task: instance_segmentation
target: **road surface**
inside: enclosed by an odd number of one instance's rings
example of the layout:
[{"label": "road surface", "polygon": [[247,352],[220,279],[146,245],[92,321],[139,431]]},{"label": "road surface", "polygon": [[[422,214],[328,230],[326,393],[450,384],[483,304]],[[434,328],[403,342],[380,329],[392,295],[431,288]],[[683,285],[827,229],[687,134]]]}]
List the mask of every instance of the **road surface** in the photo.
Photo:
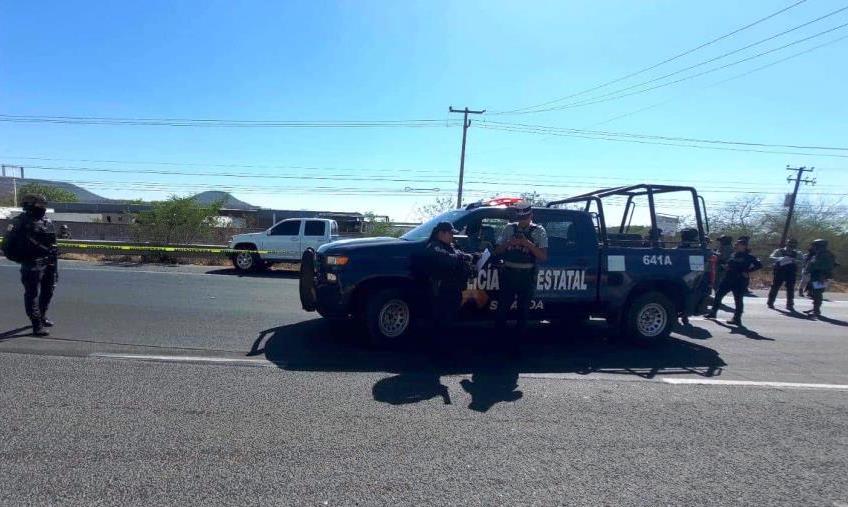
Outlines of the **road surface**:
[{"label": "road surface", "polygon": [[766,309],[763,298],[746,299],[746,331],[699,319],[657,349],[641,349],[607,341],[601,325],[566,330],[542,324],[514,359],[504,344],[493,342],[488,326],[465,326],[449,336],[390,352],[370,350],[299,308],[296,278],[280,274],[241,277],[224,268],[108,266],[64,261],[52,317],[58,324],[50,339],[27,338],[16,265],[0,264],[0,415],[0,504],[86,503],[127,504],[479,504],[696,504],[848,505],[848,371],[848,303],[833,300],[825,305],[826,320],[814,322]]}]

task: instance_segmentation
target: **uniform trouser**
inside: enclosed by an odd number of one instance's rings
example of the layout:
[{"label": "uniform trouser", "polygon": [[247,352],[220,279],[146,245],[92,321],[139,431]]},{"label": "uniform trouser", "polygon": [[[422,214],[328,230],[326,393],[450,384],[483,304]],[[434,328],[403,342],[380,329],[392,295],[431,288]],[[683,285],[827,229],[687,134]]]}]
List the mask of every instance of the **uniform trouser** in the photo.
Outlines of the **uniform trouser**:
[{"label": "uniform trouser", "polygon": [[454,322],[462,300],[461,288],[435,284],[431,289],[431,303],[433,323],[437,327],[445,327],[450,325]]},{"label": "uniform trouser", "polygon": [[813,309],[815,314],[819,314],[822,304],[823,300],[824,288],[818,288],[812,287],[810,291],[810,295],[812,299],[813,303]]},{"label": "uniform trouser", "polygon": [[734,315],[735,319],[741,318],[744,308],[744,294],[747,287],[743,280],[728,280],[725,278],[717,291],[713,307],[711,313],[716,314],[722,303],[722,299],[729,293],[733,294],[735,306]]},{"label": "uniform trouser", "polygon": [[519,269],[504,267],[500,273],[500,282],[498,300],[497,317],[496,321],[499,329],[504,329],[507,318],[507,314],[514,301],[517,299],[517,328],[522,331],[526,325],[532,296],[535,290],[536,278],[536,269]]},{"label": "uniform trouser", "polygon": [[34,322],[40,322],[44,317],[49,307],[58,279],[58,272],[56,263],[39,261],[31,263],[21,263],[21,280],[24,287],[24,300],[26,315]]},{"label": "uniform trouser", "polygon": [[772,284],[768,296],[768,303],[773,305],[781,287],[785,284],[786,286],[787,300],[787,307],[791,307],[794,306],[794,294],[796,279],[796,274],[794,271],[786,272],[779,270],[775,270]]}]

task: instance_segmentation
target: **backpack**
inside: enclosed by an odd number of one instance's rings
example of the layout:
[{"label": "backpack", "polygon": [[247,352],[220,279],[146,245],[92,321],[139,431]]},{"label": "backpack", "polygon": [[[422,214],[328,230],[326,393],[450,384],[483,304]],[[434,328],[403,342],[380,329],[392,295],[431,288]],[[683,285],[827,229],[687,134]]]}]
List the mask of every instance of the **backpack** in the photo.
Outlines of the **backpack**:
[{"label": "backpack", "polygon": [[2,244],[0,247],[4,256],[9,260],[16,263],[21,263],[24,259],[25,251],[25,247],[24,243],[25,237],[21,229],[20,224],[16,221],[9,225],[5,234],[2,240]]}]

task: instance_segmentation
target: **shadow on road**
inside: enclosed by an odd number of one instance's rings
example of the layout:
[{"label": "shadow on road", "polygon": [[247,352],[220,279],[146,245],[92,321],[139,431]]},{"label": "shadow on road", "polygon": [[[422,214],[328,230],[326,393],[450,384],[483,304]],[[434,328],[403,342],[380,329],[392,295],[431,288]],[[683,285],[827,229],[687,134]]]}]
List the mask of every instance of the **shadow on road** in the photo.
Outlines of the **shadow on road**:
[{"label": "shadow on road", "polygon": [[685,325],[679,324],[675,327],[674,332],[680,335],[693,339],[704,340],[712,337],[712,333],[705,328],[699,327],[690,323]]},{"label": "shadow on road", "polygon": [[716,320],[715,324],[726,329],[730,330],[730,334],[733,335],[735,334],[744,336],[750,339],[768,341],[775,341],[775,339],[773,338],[763,336],[751,329],[743,326],[728,325],[723,323]]},{"label": "shadow on road", "polygon": [[464,325],[439,338],[424,336],[394,349],[376,349],[367,347],[350,338],[350,330],[340,331],[321,318],[263,331],[255,341],[247,355],[263,355],[283,369],[297,371],[381,372],[396,374],[377,382],[373,389],[374,400],[392,404],[413,403],[439,397],[448,405],[450,397],[439,379],[444,375],[471,375],[471,379],[462,382],[462,386],[472,397],[471,410],[485,411],[497,402],[518,400],[523,394],[516,390],[518,375],[524,373],[571,373],[583,375],[594,373],[633,375],[650,379],[659,375],[694,374],[709,377],[720,375],[726,364],[715,350],[672,337],[659,346],[643,348],[605,341],[603,328],[590,326],[569,331],[550,325],[540,325],[516,350],[515,343],[494,339],[491,327],[483,325]]},{"label": "shadow on road", "polygon": [[24,326],[1,333],[0,334],[0,341],[3,341],[7,339],[17,338],[21,337],[30,336],[31,332],[32,326]]},{"label": "shadow on road", "polygon": [[848,326],[848,322],[842,320],[830,318],[822,315],[821,315],[817,317],[817,320],[831,324],[839,326]]},{"label": "shadow on road", "polygon": [[255,272],[249,272],[245,273],[239,271],[234,268],[223,268],[207,271],[206,274],[219,275],[225,275],[241,277],[256,278],[281,278],[296,279],[299,277],[299,273],[294,271],[270,270],[266,270]]}]

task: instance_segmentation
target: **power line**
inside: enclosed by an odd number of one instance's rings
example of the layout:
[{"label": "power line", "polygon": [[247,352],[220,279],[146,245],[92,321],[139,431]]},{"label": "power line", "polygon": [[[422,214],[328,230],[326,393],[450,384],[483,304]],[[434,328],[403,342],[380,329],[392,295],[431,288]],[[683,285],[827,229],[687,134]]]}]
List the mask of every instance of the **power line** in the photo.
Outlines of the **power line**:
[{"label": "power line", "polygon": [[580,134],[564,133],[546,130],[489,125],[481,124],[482,128],[512,132],[548,135],[553,136],[577,138],[606,141],[658,145],[688,148],[713,150],[743,152],[807,156],[822,157],[848,158],[848,155],[844,155],[820,153],[809,153],[754,149],[696,145],[637,139],[628,139]]},{"label": "power line", "polygon": [[656,63],[620,77],[575,93],[543,103],[512,110],[497,112],[492,114],[508,114],[526,110],[539,108],[589,93],[649,71],[695,52],[703,48],[711,45],[757,25],[804,3],[807,0],[800,0],[792,4],[755,21],[697,46]]},{"label": "power line", "polygon": [[[325,176],[344,177],[350,173],[363,174],[379,174],[387,172],[394,174],[416,173],[425,174],[427,178],[451,177],[450,170],[420,170],[404,168],[386,169],[374,169],[324,166],[303,166],[276,164],[209,164],[197,162],[153,161],[140,161],[105,159],[84,159],[31,156],[16,156],[0,155],[0,159],[25,160],[111,164],[168,166],[181,168],[202,167],[258,169],[287,169],[316,172],[327,171],[339,171],[333,174],[324,174]],[[473,172],[477,176],[487,176],[500,178],[508,174],[520,174],[527,177],[542,178],[567,178],[570,182],[613,181],[633,181],[632,178],[613,177],[605,176],[593,177],[585,174],[586,168],[572,169],[583,173],[577,181],[571,174],[564,174],[570,169],[564,168],[553,168],[544,173],[529,172],[526,168],[515,167],[499,172],[483,170]],[[31,166],[29,167],[50,171],[87,171],[134,174],[141,171],[137,169],[117,169],[86,166],[63,166]],[[227,173],[213,172],[209,171],[197,172],[181,170],[177,171],[172,170],[154,173],[172,175],[227,177]],[[735,185],[747,185],[762,188],[763,184],[756,181],[724,180],[724,183]],[[679,179],[652,179],[652,181],[674,183],[703,183],[703,180]],[[259,178],[270,176],[262,173],[250,173],[244,175]],[[652,168],[631,168],[640,173],[648,172]],[[441,181],[422,180],[428,182],[441,182]]]},{"label": "power line", "polygon": [[[816,38],[846,27],[848,23],[842,24],[812,35],[760,53],[726,64],[708,69],[699,73],[683,77],[679,79],[626,93],[621,93],[624,89],[600,96],[594,97],[566,104],[515,114],[528,114],[567,109],[577,107],[581,107],[616,100],[630,96],[644,93],[676,84],[693,79],[743,63],[750,61],[787,48]],[[643,83],[638,86],[640,86],[647,83]]]},{"label": "power line", "polygon": [[[734,76],[708,85],[702,88],[709,88],[723,84],[749,75],[811,52],[836,43],[848,38],[848,34],[799,52]],[[631,116],[650,109],[664,105],[675,100],[680,97],[677,97],[644,107],[639,109],[615,116],[606,120],[590,125],[593,127],[606,124],[619,119]]]},{"label": "power line", "polygon": [[[65,180],[73,183],[97,185],[119,185],[121,189],[132,187],[140,187],[162,191],[174,188],[225,188],[244,191],[253,190],[302,191],[325,192],[353,192],[365,195],[371,192],[381,192],[385,191],[400,192],[400,189],[393,189],[334,186],[285,186],[263,185],[259,188],[255,185],[237,185],[214,183],[185,183],[181,182],[167,183],[159,181],[122,181],[116,182],[80,180]],[[501,189],[506,186],[561,189],[584,189],[600,184],[595,182],[572,181],[568,183],[537,181],[532,182],[503,180],[504,179],[490,180],[470,180],[468,184],[481,185],[488,188],[474,188],[478,192],[488,192],[490,188]],[[30,169],[88,172],[102,172],[132,174],[149,174],[179,176],[196,176],[253,177],[249,175],[239,175],[214,173],[172,171],[140,171],[75,167],[59,167],[29,166]],[[727,186],[698,185],[698,191],[716,193],[782,195],[782,191],[766,191],[761,188],[757,190]],[[406,180],[371,178],[358,178],[353,181],[383,182],[392,183],[400,182],[407,183],[420,183],[415,180]],[[401,195],[405,195],[413,192],[412,187],[405,187]],[[844,195],[844,193],[822,193],[814,195]],[[441,188],[429,189],[441,193]],[[333,177],[324,180],[337,181]],[[429,181],[421,183],[434,183]]]},{"label": "power line", "polygon": [[512,127],[521,127],[533,129],[561,132],[603,136],[633,138],[672,141],[693,142],[711,144],[734,145],[799,149],[804,149],[838,151],[848,151],[848,147],[821,146],[819,145],[795,145],[762,143],[747,141],[733,141],[723,140],[665,136],[644,134],[623,132],[590,130],[532,124],[500,122],[484,120],[484,123]]},{"label": "power line", "polygon": [[183,118],[133,118],[82,116],[22,115],[0,114],[0,122],[25,123],[40,123],[86,125],[119,125],[142,126],[195,127],[258,128],[410,128],[433,127],[447,127],[458,125],[457,121],[438,119],[380,120],[340,120],[318,121],[284,120],[238,120]]},{"label": "power line", "polygon": [[[262,175],[244,173],[228,173],[199,171],[167,170],[123,169],[73,166],[29,166],[29,168],[46,171],[107,173],[112,174],[146,174],[170,176],[190,176],[236,178],[251,178],[320,181],[366,181],[370,183],[451,184],[455,181],[451,179],[421,179],[389,178],[373,176],[367,177],[350,177],[345,175],[305,176]],[[581,189],[601,186],[609,181],[619,181],[632,182],[634,178],[596,177],[582,176],[576,179],[565,175],[557,175],[550,172],[546,174],[532,174],[520,169],[510,169],[509,174],[520,174],[527,177],[534,177],[533,185],[537,187],[556,188],[577,188]],[[674,179],[676,180],[651,180],[659,182],[673,182],[679,184],[691,183],[703,191],[711,191],[715,190],[733,193],[755,190],[761,192],[770,188],[756,181],[724,181],[724,186],[706,185],[704,181]],[[504,173],[493,173],[478,172],[469,184],[486,185],[502,188],[506,186],[526,186],[529,182],[504,179]],[[567,182],[557,181],[558,178],[567,178]],[[207,187],[211,185],[221,185],[216,183],[207,183]],[[176,185],[186,185],[186,183],[175,182]],[[783,192],[772,192],[777,195]]]}]

